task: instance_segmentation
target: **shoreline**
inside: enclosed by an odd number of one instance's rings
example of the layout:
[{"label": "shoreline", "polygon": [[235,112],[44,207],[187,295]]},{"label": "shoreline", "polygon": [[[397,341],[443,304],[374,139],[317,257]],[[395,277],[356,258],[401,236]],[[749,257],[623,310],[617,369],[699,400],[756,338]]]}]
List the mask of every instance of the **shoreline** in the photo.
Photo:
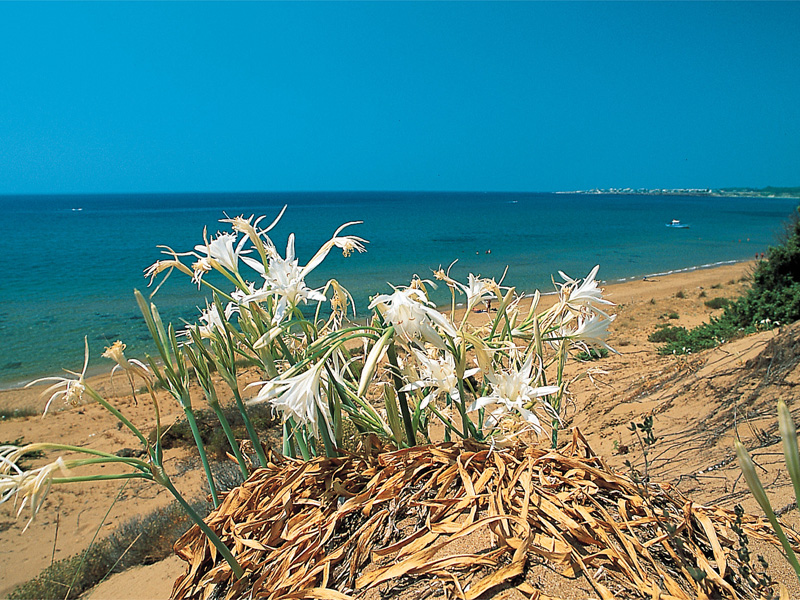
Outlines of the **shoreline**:
[{"label": "shoreline", "polygon": [[[685,277],[695,273],[718,269],[735,268],[740,265],[748,265],[748,271],[755,262],[751,260],[731,260],[693,266],[657,273],[606,280],[602,280],[598,282],[604,290],[604,296],[607,296],[623,286],[639,283],[655,283],[657,278],[672,278]],[[58,377],[64,374],[64,369],[56,370],[20,381],[0,381],[0,394],[23,390],[32,381],[47,377]],[[90,355],[90,361],[86,379],[92,379],[109,376],[114,365],[109,361],[108,365],[97,365],[93,367]],[[540,292],[542,298],[554,296],[557,292],[553,290],[546,292]],[[450,304],[436,306],[440,311],[445,312],[450,310]],[[464,306],[463,302],[455,304],[457,312],[463,311]],[[525,298],[531,298],[535,292],[525,292],[521,294]],[[144,359],[142,357],[132,356],[132,358]],[[35,390],[36,386],[29,389]]]}]

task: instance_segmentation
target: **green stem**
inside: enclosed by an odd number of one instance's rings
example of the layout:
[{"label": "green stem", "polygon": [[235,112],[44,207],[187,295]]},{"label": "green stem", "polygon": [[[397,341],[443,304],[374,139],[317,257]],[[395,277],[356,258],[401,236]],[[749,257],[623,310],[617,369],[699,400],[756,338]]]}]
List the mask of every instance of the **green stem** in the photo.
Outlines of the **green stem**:
[{"label": "green stem", "polygon": [[289,420],[291,428],[291,434],[296,443],[302,457],[304,461],[309,461],[311,457],[307,441],[303,434],[303,432],[299,426],[290,418]]},{"label": "green stem", "polygon": [[431,409],[434,414],[438,417],[445,427],[446,432],[452,431],[464,440],[468,437],[464,433],[460,431],[435,407],[433,403],[428,405]]},{"label": "green stem", "polygon": [[85,385],[85,389],[91,397],[109,411],[133,433],[139,438],[145,449],[149,448],[148,442],[139,429],[134,426],[119,410],[114,407],[88,385]]},{"label": "green stem", "polygon": [[83,482],[108,481],[113,480],[125,480],[139,478],[152,481],[154,480],[153,476],[141,473],[122,473],[124,474],[110,475],[93,475],[66,477],[56,477],[51,480],[53,484],[79,483]]},{"label": "green stem", "polygon": [[245,481],[249,476],[249,471],[245,460],[239,448],[238,443],[227,419],[224,413],[218,403],[213,404],[209,403],[214,411],[220,423],[232,449]]},{"label": "green stem", "polygon": [[241,566],[228,548],[211,528],[206,524],[204,520],[183,497],[172,484],[168,477],[164,473],[163,478],[159,478],[159,482],[167,488],[181,505],[193,521],[194,521],[220,553],[229,565],[237,579],[244,577],[244,571]]},{"label": "green stem", "polygon": [[388,345],[387,354],[389,361],[392,366],[392,376],[398,396],[398,400],[406,432],[408,446],[413,447],[416,443],[416,438],[407,402],[406,393],[399,390],[404,386],[399,374],[400,373],[394,341]]},{"label": "green stem", "polygon": [[318,405],[316,406],[317,416],[320,423],[319,428],[327,457],[334,457],[338,456],[335,446],[331,440],[327,425],[321,410]]},{"label": "green stem", "polygon": [[296,456],[295,447],[293,442],[292,431],[288,420],[283,422],[282,429],[283,429],[282,442],[282,454],[290,458],[295,458]]},{"label": "green stem", "polygon": [[241,414],[249,437],[254,447],[255,452],[262,467],[266,467],[268,462],[259,438],[257,433],[250,419],[240,394],[237,387],[233,385],[230,386],[238,408]]},{"label": "green stem", "polygon": [[208,481],[214,508],[219,507],[219,500],[215,484],[199,429],[192,410],[184,403],[184,411],[195,441],[206,476]]}]

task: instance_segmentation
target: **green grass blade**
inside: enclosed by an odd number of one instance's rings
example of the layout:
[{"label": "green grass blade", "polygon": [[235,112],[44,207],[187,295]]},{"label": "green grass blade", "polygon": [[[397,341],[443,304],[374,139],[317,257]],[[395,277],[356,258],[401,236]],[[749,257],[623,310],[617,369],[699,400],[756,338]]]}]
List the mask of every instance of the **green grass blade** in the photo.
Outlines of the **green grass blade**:
[{"label": "green grass blade", "polygon": [[787,469],[789,473],[793,484],[795,495],[795,507],[800,499],[800,451],[798,451],[797,436],[796,429],[787,406],[783,400],[778,402],[778,418],[780,435],[782,439]]}]

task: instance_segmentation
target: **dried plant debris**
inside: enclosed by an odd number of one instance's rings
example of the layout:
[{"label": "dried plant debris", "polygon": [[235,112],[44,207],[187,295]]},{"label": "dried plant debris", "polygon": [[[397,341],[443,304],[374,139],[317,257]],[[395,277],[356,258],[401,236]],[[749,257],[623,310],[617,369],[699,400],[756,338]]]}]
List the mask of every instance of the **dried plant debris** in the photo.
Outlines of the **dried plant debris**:
[{"label": "dried plant debris", "polygon": [[[175,544],[177,553],[190,564],[186,573],[177,580],[172,594],[175,599],[240,598],[303,599],[409,598],[403,592],[414,586],[445,598],[479,599],[495,590],[515,587],[527,598],[547,598],[525,576],[538,565],[546,564],[568,578],[581,578],[601,599],[628,598],[692,599],[697,598],[761,598],[765,592],[741,562],[734,524],[751,538],[777,543],[766,521],[720,508],[696,505],[665,485],[644,486],[610,470],[592,451],[577,429],[570,442],[558,452],[522,444],[503,449],[470,442],[446,443],[382,452],[375,442],[366,454],[301,462],[273,455],[267,468],[259,469],[241,486],[231,491],[206,521],[234,553],[247,575],[239,581],[196,525]],[[791,531],[793,545],[798,545],[800,538]]]}]

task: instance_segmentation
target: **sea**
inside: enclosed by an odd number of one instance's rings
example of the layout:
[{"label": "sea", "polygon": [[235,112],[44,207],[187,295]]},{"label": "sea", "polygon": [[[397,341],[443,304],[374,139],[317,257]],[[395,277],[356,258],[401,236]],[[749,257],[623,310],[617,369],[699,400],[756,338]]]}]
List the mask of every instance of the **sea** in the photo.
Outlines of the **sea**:
[{"label": "sea", "polygon": [[[334,277],[354,295],[359,316],[365,314],[369,297],[408,283],[413,275],[431,279],[433,270],[453,264],[451,275],[465,281],[469,273],[498,279],[522,292],[552,292],[560,270],[573,277],[583,277],[599,263],[599,279],[610,283],[748,260],[775,244],[798,203],[798,199],[662,195],[624,195],[579,193],[299,192],[295,193],[250,193],[0,196],[0,262],[4,270],[0,287],[0,389],[18,387],[35,378],[82,370],[85,335],[90,347],[90,373],[110,370],[111,363],[100,356],[117,338],[128,345],[127,356],[141,358],[153,349],[132,291],[153,292],[142,272],[162,256],[159,244],[184,253],[202,243],[204,228],[210,236],[230,228],[218,220],[239,215],[267,216],[261,224],[269,223],[286,206],[284,217],[269,235],[283,254],[289,233],[295,233],[297,255],[303,265],[344,222],[361,221],[344,232],[368,239],[367,252],[345,258],[336,250],[306,280],[315,289]],[[165,319],[180,328],[197,320],[198,309],[205,306],[206,294],[182,274],[174,272],[152,299]],[[433,300],[445,304],[450,296],[441,288]],[[664,227],[675,218],[689,228]]]}]

